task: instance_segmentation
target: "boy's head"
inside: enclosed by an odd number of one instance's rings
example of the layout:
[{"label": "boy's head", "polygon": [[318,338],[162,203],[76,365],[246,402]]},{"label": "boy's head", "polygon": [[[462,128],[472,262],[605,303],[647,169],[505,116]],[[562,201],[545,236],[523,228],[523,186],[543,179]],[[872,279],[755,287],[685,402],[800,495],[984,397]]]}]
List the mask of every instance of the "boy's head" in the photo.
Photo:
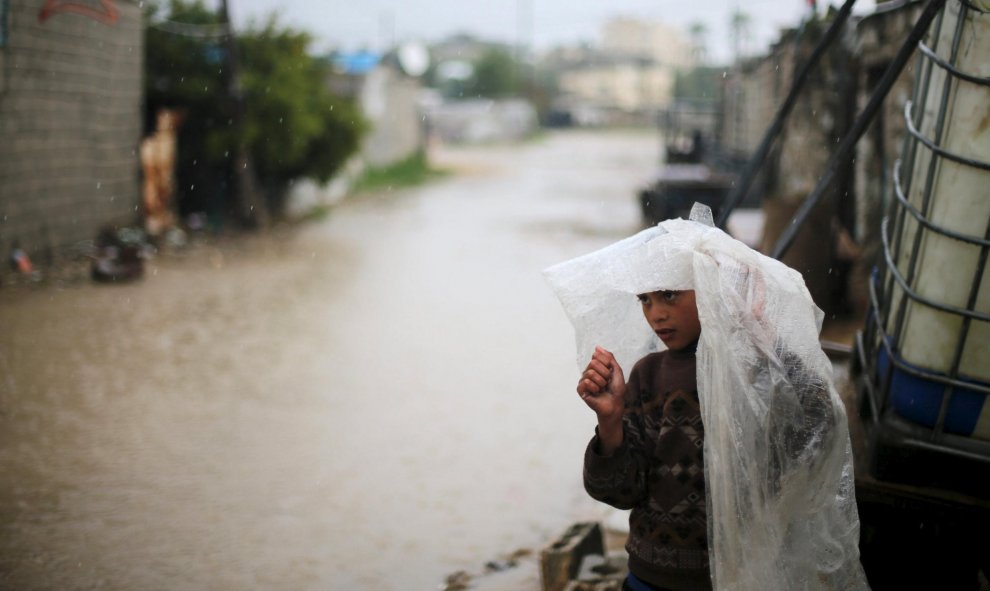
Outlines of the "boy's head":
[{"label": "boy's head", "polygon": [[687,348],[697,341],[701,332],[701,327],[697,309],[694,290],[675,291],[667,290],[645,293],[637,296],[642,306],[643,314],[652,329],[668,348],[675,351]]}]

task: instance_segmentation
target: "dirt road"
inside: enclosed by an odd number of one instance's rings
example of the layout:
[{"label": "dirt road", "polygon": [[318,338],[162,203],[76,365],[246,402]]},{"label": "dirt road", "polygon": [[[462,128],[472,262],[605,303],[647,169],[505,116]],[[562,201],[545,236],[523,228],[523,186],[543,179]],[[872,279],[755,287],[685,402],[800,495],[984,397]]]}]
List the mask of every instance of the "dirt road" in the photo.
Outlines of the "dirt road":
[{"label": "dirt road", "polygon": [[322,221],[268,237],[200,245],[183,256],[162,257],[150,263],[145,279],[135,284],[4,289],[0,303],[0,589],[435,589],[446,573],[479,569],[483,560],[524,547],[538,548],[577,518],[599,516],[601,509],[586,498],[580,486],[580,458],[594,419],[572,392],[576,371],[570,326],[540,275],[541,269],[634,232],[640,223],[633,194],[657,163],[656,138],[651,133],[553,134],[521,146],[438,150],[434,159],[457,173],[428,187],[366,196],[341,203]]}]

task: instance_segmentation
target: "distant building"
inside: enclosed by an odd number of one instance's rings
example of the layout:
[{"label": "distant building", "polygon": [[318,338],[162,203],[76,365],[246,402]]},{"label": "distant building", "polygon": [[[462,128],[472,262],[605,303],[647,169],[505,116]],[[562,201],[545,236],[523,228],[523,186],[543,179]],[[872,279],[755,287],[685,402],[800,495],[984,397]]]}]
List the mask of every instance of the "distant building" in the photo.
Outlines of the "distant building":
[{"label": "distant building", "polygon": [[432,136],[453,143],[477,143],[521,140],[533,133],[538,125],[537,114],[532,104],[524,99],[471,99],[441,102],[425,109]]},{"label": "distant building", "polygon": [[[506,98],[494,99],[464,95],[463,89],[475,75],[475,66],[494,52],[516,57],[519,48],[508,44],[484,40],[467,34],[458,34],[432,44],[429,49],[434,68],[433,80],[436,90],[433,100],[424,104],[424,114],[430,137],[456,143],[476,143],[498,141],[516,141],[533,133],[539,124],[535,108],[528,100],[520,98]],[[513,76],[522,75],[522,70],[514,70]]]},{"label": "distant building", "polygon": [[32,0],[0,0],[0,205],[0,249],[5,258],[15,242],[33,255],[94,238],[101,227],[111,222],[130,223],[139,220],[139,168],[137,150],[142,131],[142,86],[143,37],[142,10],[137,1],[109,0],[99,3],[43,2]]},{"label": "distant building", "polygon": [[398,68],[389,64],[383,64],[368,72],[358,98],[362,112],[371,124],[371,129],[363,143],[361,153],[366,162],[372,166],[386,166],[407,159],[424,145],[424,133],[419,99],[422,88],[421,80],[406,75]]},{"label": "distant building", "polygon": [[645,114],[653,112],[669,103],[672,98],[676,73],[670,68],[645,59],[611,56],[603,54],[587,61],[565,67],[559,74],[559,89],[578,103],[607,110],[615,110],[631,114]]},{"label": "distant building", "polygon": [[[561,94],[556,103],[556,108],[571,113],[576,123],[593,122],[638,122],[653,121],[657,112],[672,103],[677,72],[692,67],[694,63],[691,45],[679,31],[665,24],[620,17],[605,24],[600,45],[557,49],[544,57],[544,66],[557,72],[558,86]],[[582,114],[595,113],[591,118]]]},{"label": "distant building", "polygon": [[453,61],[458,61],[471,63],[475,62],[491,51],[496,50],[505,51],[510,53],[514,50],[511,45],[497,42],[487,41],[468,34],[457,34],[430,45],[430,53],[433,61],[437,64]]},{"label": "distant building", "polygon": [[646,21],[630,18],[615,18],[605,24],[602,31],[601,50],[607,54],[645,60],[653,64],[676,70],[692,68],[695,64],[695,54],[693,46],[680,30],[662,22]]},{"label": "distant building", "polygon": [[354,100],[371,126],[362,143],[360,155],[365,164],[378,167],[391,165],[409,157],[423,146],[422,116],[419,106],[419,97],[423,87],[420,80],[403,72],[394,52],[384,55],[366,51],[336,54],[330,57],[334,67],[334,71],[327,83],[335,94]]}]

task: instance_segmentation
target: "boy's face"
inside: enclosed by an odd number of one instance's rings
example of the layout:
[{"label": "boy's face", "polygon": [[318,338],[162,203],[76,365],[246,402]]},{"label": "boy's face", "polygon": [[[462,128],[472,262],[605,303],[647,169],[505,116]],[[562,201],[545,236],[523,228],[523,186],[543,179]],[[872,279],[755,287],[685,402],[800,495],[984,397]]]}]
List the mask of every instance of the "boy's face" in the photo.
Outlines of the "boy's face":
[{"label": "boy's face", "polygon": [[659,291],[638,295],[646,320],[654,331],[670,350],[681,350],[691,345],[700,337],[701,327],[697,310],[694,289],[684,291]]}]

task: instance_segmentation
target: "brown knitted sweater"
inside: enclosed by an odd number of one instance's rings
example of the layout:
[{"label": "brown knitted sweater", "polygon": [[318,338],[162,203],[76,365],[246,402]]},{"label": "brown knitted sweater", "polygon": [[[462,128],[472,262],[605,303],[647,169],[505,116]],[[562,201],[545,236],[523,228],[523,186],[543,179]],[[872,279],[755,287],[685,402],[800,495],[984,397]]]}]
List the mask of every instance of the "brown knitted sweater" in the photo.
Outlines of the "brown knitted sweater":
[{"label": "brown knitted sweater", "polygon": [[635,365],[628,378],[623,422],[624,442],[611,456],[601,455],[597,433],[585,452],[584,487],[593,498],[621,509],[630,509],[630,533],[627,544],[630,571],[639,578],[654,585],[679,591],[711,590],[707,538],[707,518],[703,461],[704,432],[697,393],[695,356],[693,351],[666,351],[646,356]]}]

